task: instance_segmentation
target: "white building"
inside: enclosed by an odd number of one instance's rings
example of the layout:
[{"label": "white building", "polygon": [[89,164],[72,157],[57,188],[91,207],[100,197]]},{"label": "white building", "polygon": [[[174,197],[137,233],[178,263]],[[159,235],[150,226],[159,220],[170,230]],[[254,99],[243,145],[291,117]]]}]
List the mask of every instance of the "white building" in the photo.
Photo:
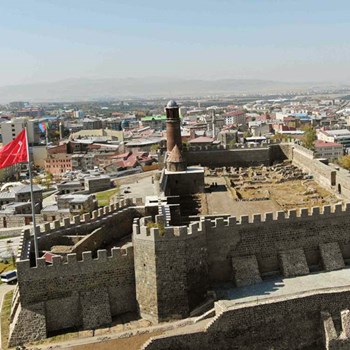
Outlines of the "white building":
[{"label": "white building", "polygon": [[10,142],[24,129],[27,124],[28,128],[28,139],[29,143],[33,144],[40,144],[40,138],[41,132],[39,126],[39,120],[29,120],[25,118],[15,118],[10,121],[1,123],[1,127],[2,143],[6,144]]},{"label": "white building", "polygon": [[338,143],[330,142],[328,142],[317,140],[314,145],[315,145],[315,157],[318,158],[325,158],[330,160],[337,159],[342,156],[343,156],[343,145]]},{"label": "white building", "polygon": [[246,117],[245,113],[230,113],[225,116],[225,124],[228,125],[236,124],[237,125],[245,125],[246,123]]},{"label": "white building", "polygon": [[338,129],[336,130],[331,130],[319,131],[317,135],[318,140],[324,141],[327,142],[338,143],[342,144],[345,148],[350,148],[350,131],[346,129]]}]

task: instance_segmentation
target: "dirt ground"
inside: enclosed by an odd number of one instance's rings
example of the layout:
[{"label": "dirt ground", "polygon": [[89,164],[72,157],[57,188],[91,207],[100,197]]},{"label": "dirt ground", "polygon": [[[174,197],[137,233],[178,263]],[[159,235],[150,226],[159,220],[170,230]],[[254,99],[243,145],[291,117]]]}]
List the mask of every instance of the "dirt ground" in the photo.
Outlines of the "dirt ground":
[{"label": "dirt ground", "polygon": [[117,339],[111,340],[102,340],[98,343],[86,344],[68,347],[63,349],[70,350],[108,350],[112,349],[125,350],[139,350],[144,343],[150,338],[161,334],[163,332],[155,332],[153,333],[147,333],[138,335],[128,338]]},{"label": "dirt ground", "polygon": [[[280,183],[266,183],[256,184],[240,188],[237,192],[234,187],[230,186],[230,179],[225,176],[210,176],[205,179],[207,189],[205,195],[202,197],[204,202],[202,206],[203,210],[202,215],[208,215],[227,214],[238,217],[242,215],[251,215],[259,213],[272,212],[283,210],[303,208],[310,208],[316,206],[321,206],[339,203],[339,198],[334,194],[321,187],[314,180],[292,180]],[[268,199],[264,200],[251,201],[245,200],[237,200],[239,196],[244,199],[264,198],[267,194]]]}]

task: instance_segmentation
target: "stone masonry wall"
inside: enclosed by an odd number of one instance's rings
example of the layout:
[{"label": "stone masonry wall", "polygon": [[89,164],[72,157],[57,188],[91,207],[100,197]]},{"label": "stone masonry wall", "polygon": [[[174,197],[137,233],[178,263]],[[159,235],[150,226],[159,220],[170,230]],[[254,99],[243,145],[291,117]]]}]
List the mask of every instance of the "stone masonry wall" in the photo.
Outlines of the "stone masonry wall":
[{"label": "stone masonry wall", "polygon": [[[107,250],[98,250],[96,259],[92,259],[92,252],[82,252],[83,260],[78,262],[76,254],[67,254],[67,263],[63,263],[60,257],[53,257],[53,265],[46,265],[45,260],[41,258],[37,260],[38,267],[30,267],[29,260],[17,261],[18,280],[21,308],[17,308],[17,314],[14,318],[14,325],[10,343],[15,344],[24,342],[31,334],[36,332],[32,323],[28,321],[27,315],[35,305],[42,304],[43,308],[42,316],[46,322],[45,332],[39,336],[43,338],[43,334],[64,328],[81,327],[89,329],[109,324],[113,316],[130,311],[136,311],[136,303],[134,269],[133,248],[129,247],[126,249],[112,248],[112,256],[107,256]],[[36,318],[36,314],[30,316]]]},{"label": "stone masonry wall", "polygon": [[198,233],[200,227],[198,223],[190,225],[191,235],[187,235],[187,227],[173,227],[164,229],[164,233],[160,233],[158,229],[154,228],[148,229],[147,224],[151,218],[142,218],[140,227],[137,221],[134,225],[133,243],[135,248],[135,270],[138,301],[141,315],[156,322],[187,317],[192,308],[196,306],[204,299],[208,286],[207,261],[205,242],[205,237]]},{"label": "stone masonry wall", "polygon": [[[255,256],[261,274],[284,272],[281,266],[281,257],[283,253],[301,249],[306,259],[305,272],[310,267],[321,270],[323,269],[323,264],[320,245],[335,242],[339,245],[343,259],[350,259],[350,235],[348,230],[350,209],[350,203],[344,207],[337,205],[333,207],[328,206],[312,208],[310,213],[308,209],[292,210],[286,212],[267,213],[263,215],[257,214],[252,217],[244,216],[238,218],[230,217],[226,220],[218,218],[213,221],[207,219],[195,224],[191,224],[189,228],[183,227],[171,227],[165,229],[165,235],[152,234],[152,229],[149,234],[136,224],[136,231],[142,234],[134,234],[134,244],[140,244],[140,248],[143,241],[152,241],[160,255],[164,246],[164,261],[172,261],[171,267],[180,269],[182,265],[197,266],[201,263],[203,267],[202,276],[196,283],[203,286],[207,283],[204,278],[207,267],[209,280],[213,282],[219,282],[232,281],[235,277],[231,259],[238,257]],[[298,264],[297,254],[292,255],[287,264]],[[157,279],[161,279],[166,273],[175,274],[170,271],[161,270],[162,272],[157,275]],[[176,259],[167,256],[167,252],[176,252]],[[196,243],[197,251],[190,242],[194,242],[198,237],[202,238]],[[182,255],[183,249],[187,249],[186,259]],[[198,274],[194,272],[191,276],[195,279]],[[189,286],[191,282],[187,281],[185,285]],[[135,256],[136,261],[139,256]]]},{"label": "stone masonry wall", "polygon": [[209,221],[204,221],[207,242],[209,275],[212,281],[224,281],[231,280],[233,274],[231,258],[242,256],[256,255],[260,272],[264,273],[280,271],[280,253],[291,249],[303,249],[308,266],[314,266],[322,269],[322,263],[320,251],[320,244],[338,242],[344,259],[350,258],[350,235],[348,231],[350,208],[349,204],[344,208],[339,205],[332,208],[328,206],[323,207],[322,212],[320,208],[314,208],[310,214],[306,208],[300,211],[290,210],[287,214],[283,212],[269,213],[252,217],[243,216],[237,220],[231,217],[227,220],[217,219],[213,222]]},{"label": "stone masonry wall", "polygon": [[[155,321],[160,321],[188,316],[189,311],[203,299],[210,283],[234,281],[243,285],[258,282],[263,274],[283,274],[288,277],[309,273],[309,268],[322,270],[324,266],[324,253],[322,259],[321,252],[326,243],[336,243],[340,247],[341,257],[329,253],[329,259],[337,259],[334,264],[328,263],[330,269],[337,268],[341,260],[350,258],[350,235],[348,229],[350,209],[350,203],[343,207],[339,205],[312,208],[311,212],[305,209],[274,213],[258,214],[251,217],[243,216],[238,219],[230,217],[226,220],[218,218],[213,221],[205,220],[185,226],[173,227],[165,227],[162,232],[155,228],[148,229],[146,219],[134,223],[133,241],[135,248],[135,261],[137,296],[141,314],[147,315]],[[234,261],[240,261],[247,265],[237,269]],[[253,259],[255,261],[252,272],[246,271],[251,268]]]},{"label": "stone masonry wall", "polygon": [[330,290],[321,290],[277,298],[272,297],[263,301],[243,303],[233,306],[226,305],[225,301],[216,302],[216,316],[202,331],[190,332],[184,334],[180,332],[167,336],[160,336],[152,339],[143,346],[141,350],[168,350],[172,349],[183,350],[217,349],[224,350],[228,349],[245,350],[265,350],[276,349],[280,350],[313,349],[325,349],[323,338],[322,313],[326,311],[336,316],[343,310],[348,308],[350,304],[350,288],[337,288]]},{"label": "stone masonry wall", "polygon": [[270,155],[268,146],[264,147],[250,148],[236,149],[224,150],[192,151],[188,151],[184,153],[188,165],[196,165],[200,164],[201,166],[214,167],[230,166],[241,167],[257,166],[262,164],[266,165],[270,165],[269,155]]},{"label": "stone masonry wall", "polygon": [[290,146],[292,149],[292,157],[291,159],[294,164],[299,167],[304,171],[306,171],[313,175],[314,179],[322,186],[327,187],[325,188],[330,188],[336,184],[334,182],[332,185],[332,177],[335,173],[335,170],[317,160],[312,158],[314,157],[310,153],[310,151],[298,145],[291,144]]},{"label": "stone masonry wall", "polygon": [[[87,235],[97,229],[103,227],[107,228],[99,232],[100,239],[106,242],[106,244],[131,234],[133,218],[140,216],[136,207],[128,207],[112,213],[111,210],[104,214],[102,210],[96,211],[96,215],[105,215],[101,220],[92,220],[89,213],[82,217],[87,217],[86,221],[74,216],[75,224],[71,225],[70,219],[64,219],[61,227],[61,222],[60,222],[57,230],[53,232],[47,231],[48,235],[45,234],[45,226],[42,235],[46,236],[43,239],[39,238],[39,250],[50,250],[51,246],[60,244],[62,235]],[[96,247],[93,242],[95,237],[90,237],[92,238],[82,242],[82,247],[76,247],[78,252],[80,253],[85,250],[96,250]],[[47,228],[50,224],[45,224]],[[51,224],[52,228],[56,224]],[[65,227],[63,224],[69,224]]]}]

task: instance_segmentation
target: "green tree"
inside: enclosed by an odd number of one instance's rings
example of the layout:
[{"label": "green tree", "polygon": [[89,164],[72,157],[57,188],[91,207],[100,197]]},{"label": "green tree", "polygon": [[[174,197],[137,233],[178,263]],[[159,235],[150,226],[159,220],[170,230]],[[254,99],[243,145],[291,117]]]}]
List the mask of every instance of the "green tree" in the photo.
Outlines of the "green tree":
[{"label": "green tree", "polygon": [[253,136],[252,135],[252,134],[249,130],[247,131],[243,134],[244,139],[245,138]]},{"label": "green tree", "polygon": [[45,179],[45,183],[48,190],[51,186],[53,178],[53,174],[51,173],[47,173]]},{"label": "green tree", "polygon": [[338,160],[339,165],[344,168],[348,170],[350,169],[350,155],[347,155],[340,157]]},{"label": "green tree", "polygon": [[271,137],[271,139],[280,141],[284,141],[288,140],[288,136],[284,134],[278,133],[277,133]]},{"label": "green tree", "polygon": [[147,225],[147,229],[149,233],[150,231],[150,229],[153,228],[157,228],[159,231],[160,236],[163,236],[165,233],[165,228],[163,224],[162,223],[148,222]]},{"label": "green tree", "polygon": [[236,140],[232,139],[234,140],[231,140],[228,144],[229,148],[233,148],[235,146],[236,142]]},{"label": "green tree", "polygon": [[160,145],[158,144],[153,144],[150,148],[151,151],[154,152],[158,152],[156,151],[160,149]]},{"label": "green tree", "polygon": [[315,129],[311,127],[307,127],[305,130],[305,132],[302,139],[303,146],[309,149],[314,150],[314,142],[317,138],[316,135],[316,131]]}]

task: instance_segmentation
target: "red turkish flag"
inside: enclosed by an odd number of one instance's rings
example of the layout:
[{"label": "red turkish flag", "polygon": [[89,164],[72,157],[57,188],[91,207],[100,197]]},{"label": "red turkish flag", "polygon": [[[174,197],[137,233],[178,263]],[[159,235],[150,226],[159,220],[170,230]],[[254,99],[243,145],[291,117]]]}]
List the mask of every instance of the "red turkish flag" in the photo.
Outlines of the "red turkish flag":
[{"label": "red turkish flag", "polygon": [[10,166],[17,163],[25,162],[29,161],[27,145],[26,133],[26,129],[23,129],[16,137],[13,141],[4,146],[0,148],[0,169]]}]

